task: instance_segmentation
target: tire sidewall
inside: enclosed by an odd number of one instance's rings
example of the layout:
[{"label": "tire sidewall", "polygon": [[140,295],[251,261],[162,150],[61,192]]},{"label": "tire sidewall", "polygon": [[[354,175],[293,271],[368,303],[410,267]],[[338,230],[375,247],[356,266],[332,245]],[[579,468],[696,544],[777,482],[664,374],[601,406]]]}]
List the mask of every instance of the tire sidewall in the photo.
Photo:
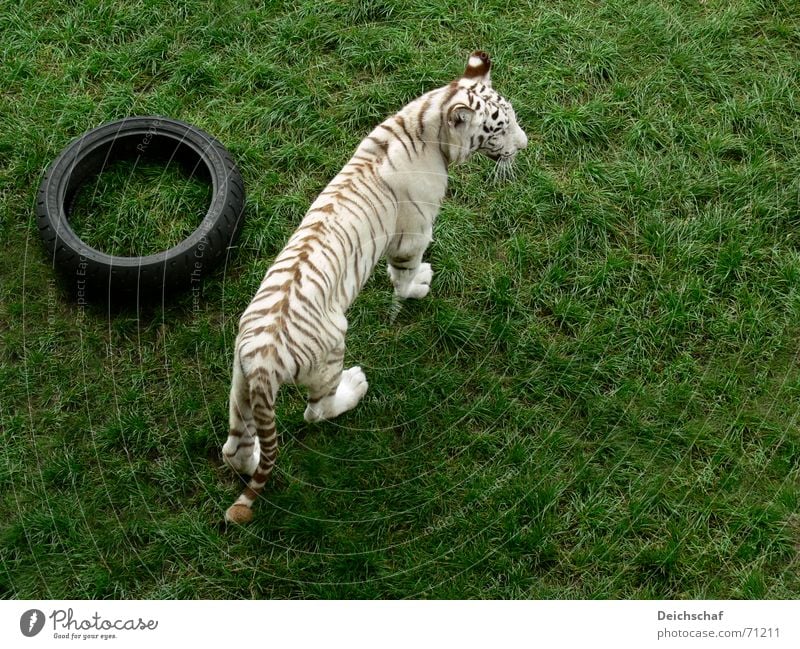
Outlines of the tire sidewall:
[{"label": "tire sidewall", "polygon": [[[51,262],[63,275],[79,298],[91,299],[150,299],[191,285],[207,274],[220,260],[240,231],[244,202],[243,182],[235,164],[221,143],[204,131],[181,121],[159,116],[129,117],[103,125],[87,132],[69,144],[49,167],[41,183],[37,198],[37,217],[39,229]],[[168,250],[142,257],[123,257],[110,255],[85,244],[74,231],[69,223],[65,204],[68,182],[77,165],[99,149],[122,138],[141,137],[136,149],[146,158],[149,140],[156,135],[175,140],[176,147],[185,146],[192,150],[206,168],[212,187],[211,203],[199,226],[185,239]],[[84,182],[117,158],[106,155],[102,168],[91,173]]]}]

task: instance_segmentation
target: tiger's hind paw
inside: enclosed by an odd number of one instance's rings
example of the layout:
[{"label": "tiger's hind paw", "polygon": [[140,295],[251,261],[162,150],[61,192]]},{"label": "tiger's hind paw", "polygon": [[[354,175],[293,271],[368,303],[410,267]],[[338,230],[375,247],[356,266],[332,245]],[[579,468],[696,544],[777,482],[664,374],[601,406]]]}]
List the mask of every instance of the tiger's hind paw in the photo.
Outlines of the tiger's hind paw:
[{"label": "tiger's hind paw", "polygon": [[228,441],[223,447],[222,451],[223,461],[235,472],[240,475],[248,475],[252,476],[255,472],[258,466],[260,458],[260,451],[259,442],[257,437],[252,437],[253,443],[252,445],[245,443],[235,447]]},{"label": "tiger's hind paw", "polygon": [[345,412],[354,408],[365,394],[368,388],[368,384],[365,374],[359,366],[354,366],[342,372],[340,381],[334,394],[324,398],[315,404],[309,403],[303,416],[307,422],[312,422],[334,418]]}]

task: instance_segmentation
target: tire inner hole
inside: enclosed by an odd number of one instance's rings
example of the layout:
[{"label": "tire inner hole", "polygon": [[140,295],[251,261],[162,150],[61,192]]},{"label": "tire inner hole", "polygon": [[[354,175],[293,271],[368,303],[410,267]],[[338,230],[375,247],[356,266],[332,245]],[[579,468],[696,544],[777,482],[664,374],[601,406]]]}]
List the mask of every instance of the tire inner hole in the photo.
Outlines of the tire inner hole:
[{"label": "tire inner hole", "polygon": [[90,172],[68,196],[66,208],[70,226],[84,243],[106,254],[124,257],[140,257],[165,251],[183,241],[198,227],[210,206],[213,192],[207,169],[200,159],[179,145],[180,154],[171,158],[163,155],[163,148],[152,147],[158,154],[152,157],[133,154],[125,147],[112,146],[109,161],[97,171]]}]

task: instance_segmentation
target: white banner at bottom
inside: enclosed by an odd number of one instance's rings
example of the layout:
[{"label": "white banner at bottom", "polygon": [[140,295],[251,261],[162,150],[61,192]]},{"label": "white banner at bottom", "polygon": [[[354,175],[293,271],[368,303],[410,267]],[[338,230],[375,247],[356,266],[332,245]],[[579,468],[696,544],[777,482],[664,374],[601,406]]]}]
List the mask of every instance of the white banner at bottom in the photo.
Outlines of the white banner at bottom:
[{"label": "white banner at bottom", "polygon": [[0,601],[0,641],[4,647],[137,647],[175,647],[198,641],[202,646],[250,643],[267,647],[328,647],[410,649],[429,647],[524,648],[574,646],[628,648],[657,647],[800,647],[800,601],[298,601],[134,601]]}]

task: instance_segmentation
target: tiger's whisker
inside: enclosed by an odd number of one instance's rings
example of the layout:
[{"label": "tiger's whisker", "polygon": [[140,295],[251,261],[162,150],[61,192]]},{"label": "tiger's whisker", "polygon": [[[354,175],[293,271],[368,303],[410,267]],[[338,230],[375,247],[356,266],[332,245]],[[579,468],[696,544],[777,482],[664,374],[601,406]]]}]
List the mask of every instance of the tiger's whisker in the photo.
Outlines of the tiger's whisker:
[{"label": "tiger's whisker", "polygon": [[391,303],[389,309],[389,324],[394,324],[397,318],[401,312],[403,308],[403,301],[399,299],[396,295],[394,295]]}]

